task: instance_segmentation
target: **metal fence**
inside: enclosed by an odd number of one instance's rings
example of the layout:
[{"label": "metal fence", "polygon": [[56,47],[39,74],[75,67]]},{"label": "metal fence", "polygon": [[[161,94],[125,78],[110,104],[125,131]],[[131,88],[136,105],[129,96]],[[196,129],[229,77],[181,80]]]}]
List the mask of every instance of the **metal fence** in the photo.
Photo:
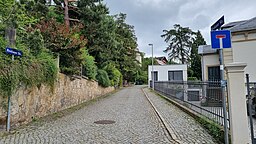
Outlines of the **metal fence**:
[{"label": "metal fence", "polygon": [[[206,82],[198,81],[158,81],[154,82],[154,90],[178,102],[183,105],[200,114],[217,123],[222,126],[224,125],[224,117],[222,104],[221,85],[220,81],[204,81]],[[229,126],[229,116],[228,118],[228,128]],[[152,82],[150,82],[150,86],[152,87]]]},{"label": "metal fence", "polygon": [[246,79],[247,95],[246,94],[247,102],[247,113],[249,117],[249,124],[251,140],[252,144],[256,144],[255,132],[254,132],[255,130],[253,129],[255,129],[253,116],[255,117],[256,115],[256,83],[254,82],[250,82],[249,75],[250,74],[246,74]]}]

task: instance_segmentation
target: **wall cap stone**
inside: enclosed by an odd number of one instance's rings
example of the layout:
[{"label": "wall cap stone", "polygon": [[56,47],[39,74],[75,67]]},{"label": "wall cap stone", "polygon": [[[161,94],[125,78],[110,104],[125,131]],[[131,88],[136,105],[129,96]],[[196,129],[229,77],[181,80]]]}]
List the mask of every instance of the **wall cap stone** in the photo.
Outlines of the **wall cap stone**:
[{"label": "wall cap stone", "polygon": [[247,65],[247,63],[239,62],[233,62],[235,63],[230,63],[225,65],[225,69],[227,73],[239,73],[244,72],[244,70]]}]

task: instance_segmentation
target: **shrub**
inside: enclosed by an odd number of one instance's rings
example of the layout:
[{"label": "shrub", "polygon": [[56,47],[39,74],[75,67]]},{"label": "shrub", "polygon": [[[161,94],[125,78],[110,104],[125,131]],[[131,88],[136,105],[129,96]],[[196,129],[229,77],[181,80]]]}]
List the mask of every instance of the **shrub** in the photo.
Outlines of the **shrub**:
[{"label": "shrub", "polygon": [[196,81],[199,80],[195,77],[188,77],[188,81]]},{"label": "shrub", "polygon": [[99,69],[97,73],[96,79],[98,80],[99,85],[104,86],[102,87],[106,87],[110,86],[110,82],[109,78],[108,73],[104,70]]},{"label": "shrub", "polygon": [[19,88],[20,85],[28,87],[32,87],[39,86],[42,84],[46,84],[50,86],[53,88],[55,80],[57,79],[57,69],[56,64],[53,58],[52,54],[42,51],[35,56],[31,53],[28,51],[26,46],[19,43],[17,43],[17,47],[21,50],[23,51],[23,57],[15,57],[14,61],[11,60],[11,56],[3,53],[1,53],[5,49],[5,45],[2,44],[2,41],[0,37],[0,91],[1,96],[7,96],[13,94],[17,88]]},{"label": "shrub", "polygon": [[120,82],[122,78],[121,75],[122,75],[120,71],[116,68],[115,67],[115,66],[111,64],[107,64],[109,65],[106,65],[103,69],[108,73],[110,81],[111,81],[111,85],[114,86],[120,86]]},{"label": "shrub", "polygon": [[144,71],[139,71],[137,75],[136,73],[136,84],[141,85],[142,84],[146,84],[147,82],[148,77],[146,72]]},{"label": "shrub", "polygon": [[97,70],[97,66],[96,66],[94,57],[89,55],[87,51],[85,49],[81,50],[83,51],[82,58],[83,56],[82,66],[83,64],[83,69],[82,74],[86,76],[90,79],[96,80]]}]

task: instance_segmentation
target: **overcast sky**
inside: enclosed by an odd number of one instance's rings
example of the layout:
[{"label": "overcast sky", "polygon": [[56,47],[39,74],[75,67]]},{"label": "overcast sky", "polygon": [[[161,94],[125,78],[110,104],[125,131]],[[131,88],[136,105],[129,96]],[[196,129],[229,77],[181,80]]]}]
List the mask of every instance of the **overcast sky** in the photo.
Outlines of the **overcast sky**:
[{"label": "overcast sky", "polygon": [[153,42],[154,46],[154,56],[167,56],[163,51],[167,45],[164,41],[165,40],[159,36],[164,33],[161,30],[166,29],[168,30],[174,27],[172,26],[177,23],[184,27],[189,27],[195,31],[200,30],[208,44],[210,44],[210,26],[223,15],[225,16],[225,23],[249,19],[256,16],[256,0],[104,0],[110,10],[110,14],[117,14],[121,12],[127,14],[127,23],[131,25],[135,26],[136,35],[138,39],[138,43],[140,51],[145,53],[147,56],[151,56],[151,50],[148,44]]}]

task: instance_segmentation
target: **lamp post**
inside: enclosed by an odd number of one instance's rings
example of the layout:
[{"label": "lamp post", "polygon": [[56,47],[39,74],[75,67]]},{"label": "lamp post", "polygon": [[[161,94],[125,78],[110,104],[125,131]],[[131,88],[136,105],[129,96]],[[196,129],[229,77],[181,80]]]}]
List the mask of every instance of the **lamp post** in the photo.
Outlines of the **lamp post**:
[{"label": "lamp post", "polygon": [[154,91],[154,71],[153,64],[154,66],[153,59],[153,44],[147,44],[152,47],[152,68],[151,72],[152,78],[151,77],[152,81],[152,88]]}]

